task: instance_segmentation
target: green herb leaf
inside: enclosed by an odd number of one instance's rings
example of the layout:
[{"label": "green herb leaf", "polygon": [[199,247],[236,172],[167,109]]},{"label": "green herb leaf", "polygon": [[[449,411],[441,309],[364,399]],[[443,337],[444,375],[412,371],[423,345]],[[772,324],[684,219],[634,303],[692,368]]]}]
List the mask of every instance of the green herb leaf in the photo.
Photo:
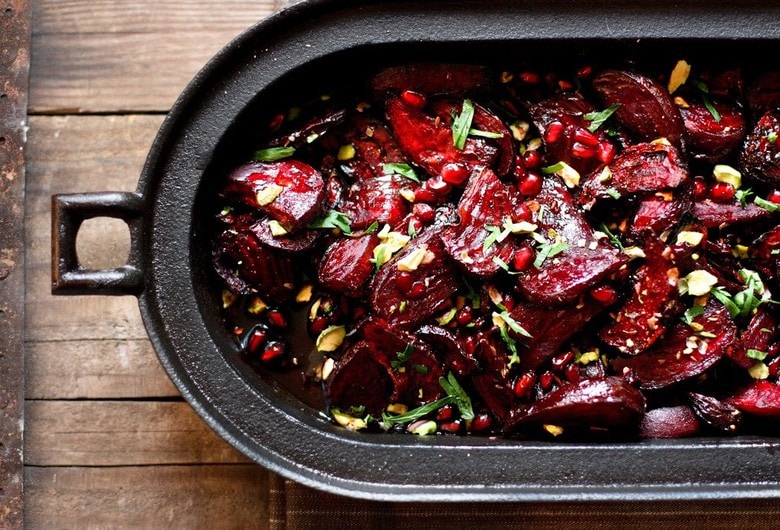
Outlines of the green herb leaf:
[{"label": "green herb leaf", "polygon": [[363,233],[366,234],[370,234],[378,230],[378,225],[379,227],[378,221],[375,221],[369,225],[364,231]]},{"label": "green herb leaf", "polygon": [[467,133],[471,136],[480,137],[492,139],[496,139],[503,138],[504,135],[501,133],[497,133],[488,131],[484,131],[476,129],[471,128]]},{"label": "green herb leaf", "polygon": [[681,318],[686,324],[690,325],[695,317],[699,316],[704,313],[704,306],[693,306],[686,310]]},{"label": "green herb leaf", "polygon": [[510,351],[511,355],[508,365],[511,367],[512,365],[520,362],[519,355],[516,342],[509,334],[507,326],[498,326],[501,338],[507,346]]},{"label": "green herb leaf", "polygon": [[420,183],[420,180],[415,171],[412,167],[407,164],[403,163],[386,163],[382,165],[383,173],[387,175],[398,174],[411,180],[417,183]]},{"label": "green herb leaf", "polygon": [[755,349],[747,349],[746,354],[747,357],[753,359],[760,361],[764,360],[769,353]]},{"label": "green herb leaf", "polygon": [[702,92],[702,100],[705,106],[710,113],[713,117],[716,122],[721,122],[721,116],[714,106],[709,96],[709,91],[708,87],[705,83],[700,80],[697,80],[692,83]]},{"label": "green herb leaf", "polygon": [[760,207],[766,210],[771,212],[775,212],[780,211],[780,204],[775,203],[767,200],[760,197],[755,197],[753,202]]},{"label": "green herb leaf", "polygon": [[582,116],[584,119],[591,122],[587,129],[591,132],[595,132],[613,114],[620,106],[620,104],[614,104],[601,111],[588,113]]},{"label": "green herb leaf", "polygon": [[541,168],[542,173],[547,174],[552,174],[556,173],[560,171],[564,168],[564,166],[563,162],[558,162],[558,163],[548,166]]},{"label": "green herb leaf", "polygon": [[524,336],[528,338],[533,338],[531,334],[524,328],[514,319],[509,315],[508,311],[504,309],[501,313],[496,313],[506,324],[511,330],[520,335]]},{"label": "green herb leaf", "polygon": [[536,258],[533,265],[539,269],[546,259],[553,257],[563,252],[571,246],[568,243],[562,242],[555,244],[545,244],[541,245],[536,248]]},{"label": "green herb leaf", "polygon": [[732,318],[736,317],[740,313],[740,309],[733,301],[730,294],[722,287],[716,287],[711,290],[711,294],[725,306],[728,310]]},{"label": "green herb leaf", "polygon": [[345,214],[332,209],[324,217],[314,221],[308,225],[309,228],[322,229],[338,228],[345,234],[350,235],[352,231],[350,224],[350,218]]},{"label": "green herb leaf", "polygon": [[290,157],[294,154],[296,149],[293,147],[272,147],[264,149],[256,151],[252,160],[264,162],[270,162],[279,160]]},{"label": "green herb leaf", "polygon": [[412,222],[410,222],[408,226],[407,235],[411,238],[417,237],[417,233],[414,226]]},{"label": "green herb leaf", "polygon": [[448,395],[437,400],[426,404],[399,415],[391,415],[385,412],[382,415],[382,421],[387,427],[397,424],[406,424],[416,420],[428,414],[437,410],[446,405],[453,403],[456,399]]},{"label": "green herb leaf", "polygon": [[620,199],[622,196],[618,190],[614,188],[609,188],[605,190],[605,193],[611,197],[612,198],[616,200]]},{"label": "green herb leaf", "polygon": [[472,404],[470,398],[460,385],[452,372],[450,372],[447,377],[439,377],[439,383],[443,390],[447,393],[448,397],[452,397],[460,412],[461,417],[465,420],[469,420],[474,418],[474,414]]},{"label": "green herb leaf", "polygon": [[377,253],[376,257],[374,261],[375,265],[375,270],[378,272],[382,265],[385,261],[385,246],[379,245],[377,248]]},{"label": "green herb leaf", "polygon": [[764,138],[770,143],[776,143],[776,142],[778,138],[778,133],[774,131],[771,131],[765,135]]},{"label": "green herb leaf", "polygon": [[739,201],[743,209],[747,207],[747,202],[750,197],[754,195],[751,188],[741,189],[735,191],[735,196]]},{"label": "green herb leaf", "polygon": [[487,250],[491,246],[496,242],[498,238],[501,233],[501,229],[498,227],[490,225],[483,227],[490,233],[483,242],[483,251]]},{"label": "green herb leaf", "polygon": [[612,233],[603,222],[600,226],[599,230],[605,234],[606,234],[609,239],[610,243],[615,247],[623,251],[626,249],[618,237]]},{"label": "green herb leaf", "polygon": [[397,369],[403,365],[410,357],[414,353],[415,349],[411,344],[407,344],[402,352],[397,352],[397,358],[390,363],[393,369]]},{"label": "green herb leaf", "polygon": [[428,373],[429,372],[429,368],[427,366],[419,364],[412,364],[411,366],[415,371],[416,372],[424,375]]},{"label": "green herb leaf", "polygon": [[499,257],[497,256],[493,256],[492,261],[502,269],[511,275],[518,275],[521,273],[516,271],[511,271],[509,265]]},{"label": "green herb leaf", "polygon": [[453,144],[457,149],[461,150],[464,148],[466,140],[470,130],[474,114],[474,108],[471,100],[465,99],[463,103],[461,113],[454,119],[452,124]]}]

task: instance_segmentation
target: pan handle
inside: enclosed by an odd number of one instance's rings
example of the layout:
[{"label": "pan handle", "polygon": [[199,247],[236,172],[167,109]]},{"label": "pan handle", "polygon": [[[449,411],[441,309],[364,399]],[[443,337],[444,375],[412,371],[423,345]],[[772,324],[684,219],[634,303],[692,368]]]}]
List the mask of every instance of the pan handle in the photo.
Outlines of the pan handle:
[{"label": "pan handle", "polygon": [[[143,274],[140,264],[139,253],[142,231],[143,200],[139,194],[130,192],[100,192],[93,193],[54,195],[52,199],[52,295],[139,295],[143,289]],[[76,250],[76,237],[83,221],[96,217],[106,217],[122,219],[128,225],[131,241],[128,263],[118,268],[97,270],[84,269],[79,262]]]}]

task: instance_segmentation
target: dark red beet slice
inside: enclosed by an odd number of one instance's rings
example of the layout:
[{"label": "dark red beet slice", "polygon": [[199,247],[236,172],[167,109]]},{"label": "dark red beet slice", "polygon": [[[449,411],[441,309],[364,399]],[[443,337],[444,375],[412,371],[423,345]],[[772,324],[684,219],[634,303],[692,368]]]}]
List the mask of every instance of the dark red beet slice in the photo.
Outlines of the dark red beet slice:
[{"label": "dark red beet slice", "polygon": [[474,357],[482,369],[472,376],[472,381],[477,392],[482,400],[492,413],[502,422],[506,421],[510,412],[513,399],[513,395],[508,373],[508,353],[502,342],[493,335],[483,334],[475,346]]},{"label": "dark red beet slice", "polygon": [[379,362],[375,357],[373,345],[367,341],[358,341],[346,351],[344,355],[335,363],[333,369],[326,382],[325,389],[326,399],[330,406],[348,410],[352,407],[366,406],[366,411],[374,415],[378,415],[390,404],[394,391],[393,381],[389,373],[389,366]]},{"label": "dark red beet slice", "polygon": [[768,110],[780,107],[780,72],[766,72],[756,77],[751,83],[747,90],[746,97],[749,106],[754,115],[760,114]]},{"label": "dark red beet slice", "polygon": [[709,199],[703,200],[694,202],[692,213],[708,228],[720,228],[732,225],[752,222],[767,218],[773,215],[769,211],[749,201],[744,207],[736,198],[726,203],[716,202]]},{"label": "dark red beet slice", "polygon": [[217,239],[213,254],[213,258],[216,271],[225,281],[231,291],[241,294],[257,293],[268,302],[277,303],[287,300],[295,293],[296,283],[291,258],[266,247],[247,229],[241,229],[237,226],[233,226],[221,234]]},{"label": "dark red beet slice", "polygon": [[349,188],[347,197],[340,207],[342,212],[350,218],[352,230],[363,230],[376,221],[381,226],[388,224],[393,228],[399,227],[409,211],[409,203],[400,194],[400,190],[415,184],[401,176],[395,174],[358,180]]},{"label": "dark red beet slice", "polygon": [[743,417],[741,412],[735,407],[725,402],[710,396],[692,392],[688,394],[691,405],[696,414],[707,426],[721,434],[736,434],[739,430],[743,422]]},{"label": "dark red beet slice", "polygon": [[351,144],[355,149],[355,156],[342,163],[342,167],[349,174],[359,178],[379,177],[385,174],[383,165],[389,163],[406,163],[407,159],[389,128],[382,121],[363,114],[356,114],[352,119],[349,128],[345,131],[343,141],[347,144]]},{"label": "dark red beet slice", "polygon": [[747,414],[774,419],[780,419],[780,385],[766,380],[758,380],[752,382],[746,387],[739,391],[727,401],[738,409]]},{"label": "dark red beet slice", "polygon": [[744,368],[749,368],[756,363],[756,359],[749,358],[747,355],[748,349],[757,350],[765,353],[769,351],[770,343],[774,335],[777,328],[777,322],[773,315],[767,311],[765,307],[759,307],[756,312],[752,317],[746,328],[740,336],[734,348],[728,350],[728,355],[733,361]]},{"label": "dark red beet slice", "polygon": [[693,205],[691,187],[685,185],[673,191],[666,191],[645,195],[639,201],[639,205],[629,228],[629,234],[639,236],[647,233],[658,235],[671,228],[679,222],[684,214],[690,211]]},{"label": "dark red beet slice", "polygon": [[546,361],[558,353],[563,345],[589,323],[591,319],[605,309],[601,304],[591,301],[584,301],[582,306],[574,307],[549,308],[531,304],[519,304],[510,312],[510,316],[531,334],[531,338],[520,336],[511,331],[509,333],[529,348],[520,352],[521,366],[532,369],[536,369]]},{"label": "dark red beet slice", "polygon": [[481,131],[502,135],[501,137],[494,140],[498,147],[498,158],[496,162],[495,170],[498,175],[505,176],[509,174],[514,170],[516,159],[514,145],[514,140],[510,131],[501,119],[490,110],[477,103],[473,103],[475,111],[472,124],[472,127]]},{"label": "dark red beet slice", "polygon": [[522,425],[535,424],[533,425],[549,424],[561,426],[573,425],[605,428],[638,425],[644,413],[645,399],[640,391],[623,380],[615,377],[608,377],[603,379],[584,379],[575,384],[568,384],[546,395],[530,405],[523,405],[513,408],[505,430],[510,433]]},{"label": "dark red beet slice", "polygon": [[373,250],[380,241],[376,235],[371,234],[350,238],[340,238],[333,242],[325,252],[318,268],[318,280],[326,288],[352,297],[360,296],[365,293],[365,287],[374,271],[374,265],[370,260],[373,256]]},{"label": "dark red beet slice", "polygon": [[740,145],[746,134],[746,123],[741,110],[737,106],[720,103],[713,104],[720,117],[718,121],[703,103],[695,102],[689,102],[688,106],[679,109],[684,121],[688,140],[687,146],[695,158],[714,163],[724,160]]},{"label": "dark red beet slice", "polygon": [[643,249],[646,255],[645,262],[636,270],[630,286],[628,298],[615,314],[610,324],[599,333],[599,337],[605,342],[625,354],[636,355],[647,349],[665,333],[669,319],[682,309],[677,291],[678,270],[671,260],[671,253],[663,242],[654,237],[649,237]]},{"label": "dark red beet slice", "polygon": [[272,232],[269,223],[269,219],[264,218],[251,225],[250,230],[264,246],[291,254],[300,254],[311,250],[317,242],[320,232],[312,229],[303,229],[290,234],[275,236]]},{"label": "dark red beet slice", "polygon": [[431,348],[444,363],[448,370],[454,373],[459,377],[467,376],[477,368],[477,363],[475,359],[468,354],[461,339],[459,339],[453,331],[442,327],[431,325],[424,325],[419,328],[416,333],[417,337],[431,345]]},{"label": "dark red beet slice", "polygon": [[592,124],[582,116],[596,109],[578,94],[561,94],[530,106],[529,110],[545,144],[545,158],[550,165],[563,161],[584,176],[590,173],[609,160],[600,160],[599,155],[599,145],[610,143],[601,130],[590,132],[587,128]]},{"label": "dark red beet slice", "polygon": [[382,70],[371,78],[370,85],[377,99],[381,99],[389,92],[399,92],[405,90],[415,91],[427,96],[444,94],[451,95],[464,95],[485,92],[493,85],[489,70],[485,66],[462,64],[419,63],[388,67]]},{"label": "dark red beet slice", "polygon": [[751,257],[760,265],[762,269],[769,278],[780,279],[780,225],[777,225],[766,232],[756,239],[751,246]]},{"label": "dark red beet slice", "polygon": [[[435,314],[450,303],[450,299],[459,286],[455,270],[448,260],[440,236],[439,230],[432,226],[418,237],[413,239],[376,273],[371,284],[371,303],[373,310],[391,326],[406,330],[412,329],[429,317]],[[398,268],[399,263],[411,254],[424,252],[424,259],[415,270],[407,271]]]},{"label": "dark red beet slice", "polygon": [[748,135],[745,141],[743,150],[740,157],[740,163],[744,172],[751,177],[775,187],[780,187],[780,138],[780,109],[774,109],[766,112],[760,119],[754,128]]},{"label": "dark red beet slice", "polygon": [[339,125],[346,119],[347,112],[344,108],[328,108],[313,116],[297,128],[270,142],[271,146],[290,146],[299,147],[311,142],[313,138],[317,138],[323,135],[331,129]]},{"label": "dark red beet slice", "polygon": [[665,407],[657,408],[646,412],[640,424],[640,432],[639,434],[641,438],[653,438],[668,439],[681,438],[695,436],[701,432],[700,424],[693,410],[689,406],[684,406]]},{"label": "dark red beet slice", "polygon": [[579,201],[584,204],[590,204],[594,199],[610,197],[611,189],[623,195],[644,192],[653,192],[678,188],[687,178],[687,169],[684,161],[675,147],[663,141],[636,144],[628,147],[609,164],[608,180],[602,172],[596,172],[589,177],[583,185],[583,190]]},{"label": "dark red beet slice", "polygon": [[[257,208],[276,220],[289,232],[294,232],[304,227],[319,215],[326,195],[324,182],[319,172],[307,164],[296,160],[285,160],[269,163],[259,162],[250,162],[239,167],[229,175],[227,184],[222,192],[225,196],[237,199],[249,206]],[[264,204],[258,204],[258,192],[261,200]]]},{"label": "dark red beet slice", "polygon": [[594,78],[593,86],[605,107],[617,104],[621,106],[615,111],[615,118],[641,141],[651,141],[664,136],[674,145],[680,147],[684,143],[685,128],[682,118],[667,89],[654,80],[639,74],[624,71],[608,70]]},{"label": "dark red beet slice", "polygon": [[453,142],[453,134],[450,125],[451,117],[447,116],[447,121],[426,114],[416,109],[400,98],[392,97],[388,99],[386,107],[388,119],[404,152],[419,166],[432,176],[440,175],[444,165],[448,163],[460,163],[470,171],[479,166],[490,166],[496,158],[498,149],[483,139],[468,137],[462,150],[457,149]]},{"label": "dark red beet slice", "polygon": [[716,335],[714,339],[695,334],[694,330],[687,324],[680,322],[670,329],[666,336],[652,348],[632,358],[618,358],[611,363],[618,372],[630,371],[636,378],[643,389],[659,389],[701,375],[720,360],[732,344],[736,336],[736,327],[727,309],[718,302],[710,301],[706,307],[704,313],[694,318],[693,322],[701,326],[704,333]]},{"label": "dark red beet slice", "polygon": [[593,230],[574,204],[570,194],[563,187],[555,177],[547,177],[544,181],[543,188],[535,200],[544,207],[543,217],[537,223],[541,234],[555,233],[557,239],[567,246],[559,253],[544,260],[539,267],[532,266],[518,277],[518,286],[522,293],[532,302],[544,305],[559,305],[573,302],[587,290],[594,287],[628,261],[628,257],[620,253],[603,239],[596,240]]},{"label": "dark red beet slice", "polygon": [[490,234],[486,227],[493,227],[497,230],[503,230],[503,223],[507,220],[512,221],[521,198],[513,186],[506,185],[498,179],[494,172],[487,168],[471,178],[458,204],[459,224],[444,231],[442,237],[445,248],[451,258],[465,270],[474,275],[484,278],[494,275],[500,268],[493,258],[497,257],[505,262],[509,262],[516,248],[515,237],[510,236],[501,242],[496,241],[486,249],[483,242]]}]

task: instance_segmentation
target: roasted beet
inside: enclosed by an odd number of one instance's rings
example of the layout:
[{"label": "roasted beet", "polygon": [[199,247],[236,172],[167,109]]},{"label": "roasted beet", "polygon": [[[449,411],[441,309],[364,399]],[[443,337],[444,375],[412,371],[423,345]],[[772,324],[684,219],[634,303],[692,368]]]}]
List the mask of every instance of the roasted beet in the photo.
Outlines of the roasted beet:
[{"label": "roasted beet", "polygon": [[770,349],[770,343],[776,333],[777,327],[777,323],[774,317],[766,307],[759,307],[756,312],[752,317],[746,328],[734,345],[728,352],[729,357],[736,363],[746,369],[751,367],[756,363],[756,359],[748,356],[748,352],[750,351],[767,353]]},{"label": "roasted beet", "polygon": [[700,433],[701,428],[696,416],[691,408],[687,406],[682,405],[671,407],[663,407],[650,410],[646,412],[641,422],[639,431],[641,438],[650,438],[671,439],[695,436]]},{"label": "roasted beet", "polygon": [[359,180],[352,184],[349,189],[345,200],[340,206],[340,211],[350,219],[352,230],[359,230],[365,229],[375,222],[381,225],[389,224],[392,228],[397,228],[409,212],[409,203],[400,194],[401,190],[417,185],[399,175],[393,174]]},{"label": "roasted beet", "polygon": [[734,434],[738,433],[743,421],[742,413],[735,407],[725,402],[710,396],[697,393],[689,393],[688,396],[692,407],[696,414],[707,426],[721,434]]},{"label": "roasted beet", "polygon": [[744,413],[770,419],[780,419],[780,385],[766,380],[758,380],[752,382],[747,386],[742,389],[729,399],[728,402]]},{"label": "roasted beet", "polygon": [[511,432],[525,425],[541,425],[545,424],[559,426],[575,425],[607,428],[637,425],[643,416],[645,407],[645,399],[641,392],[621,379],[612,377],[601,379],[584,379],[578,383],[565,385],[529,405],[520,405],[513,409],[505,429]]},{"label": "roasted beet", "polygon": [[469,354],[464,346],[464,341],[451,330],[439,326],[429,325],[424,325],[418,329],[416,335],[424,341],[430,344],[431,348],[442,361],[447,368],[458,376],[462,377],[467,375],[474,371],[477,367],[477,362],[472,355]]},{"label": "roasted beet", "polygon": [[682,118],[668,91],[656,81],[643,75],[624,71],[608,70],[595,77],[592,83],[604,106],[619,105],[614,115],[620,123],[635,135],[639,141],[650,141],[660,138],[665,138],[675,146],[681,147],[684,142],[685,130]]},{"label": "roasted beet", "polygon": [[316,230],[310,229],[303,229],[293,233],[275,235],[272,230],[270,223],[271,219],[263,218],[251,225],[249,229],[262,244],[266,247],[290,254],[301,254],[312,250],[317,242],[320,234]]},{"label": "roasted beet", "polygon": [[746,134],[746,123],[741,110],[735,105],[712,103],[713,107],[717,112],[718,120],[713,114],[703,103],[691,102],[686,106],[681,107],[680,112],[683,118],[688,140],[688,146],[694,158],[714,163],[726,159],[741,144]]},{"label": "roasted beet", "polygon": [[508,376],[508,353],[502,342],[494,336],[483,335],[477,343],[474,352],[474,356],[481,369],[472,375],[472,381],[479,396],[498,419],[503,423],[507,420],[513,400],[513,394],[511,382]]},{"label": "roasted beet", "polygon": [[326,396],[330,405],[344,409],[364,406],[370,414],[380,414],[390,402],[394,392],[393,380],[390,376],[390,367],[381,363],[375,358],[373,345],[366,341],[359,341],[348,350],[335,365],[326,382],[325,390]]},{"label": "roasted beet", "polygon": [[663,191],[641,196],[638,207],[629,228],[629,232],[634,236],[642,236],[649,233],[657,236],[679,223],[683,216],[692,209],[693,205],[691,190],[691,186],[684,186],[673,191]]},{"label": "roasted beet", "polygon": [[323,178],[317,170],[305,163],[294,160],[285,160],[277,162],[251,162],[239,167],[230,174],[227,184],[221,192],[225,197],[239,200],[248,206],[258,208],[280,223],[287,232],[294,232],[304,227],[321,213],[322,204],[325,198],[325,188]]},{"label": "roasted beet", "polygon": [[750,84],[747,90],[746,97],[749,107],[755,115],[780,107],[780,72],[776,71],[772,72],[765,72],[757,76]]},{"label": "roasted beet", "polygon": [[736,327],[726,308],[718,302],[709,302],[703,313],[692,320],[695,325],[702,328],[697,332],[685,322],[680,322],[670,329],[667,335],[652,348],[632,358],[618,358],[613,361],[613,367],[620,373],[629,373],[635,376],[643,389],[659,389],[701,375],[720,360],[735,339]]},{"label": "roasted beet", "polygon": [[407,159],[389,128],[381,120],[362,114],[356,114],[350,121],[343,135],[343,145],[354,147],[354,154],[350,156],[342,155],[341,166],[342,170],[358,179],[364,179],[374,177],[379,177],[387,173],[384,168],[384,164],[407,164]]},{"label": "roasted beet", "polygon": [[286,131],[284,135],[270,141],[269,144],[273,146],[290,146],[299,147],[308,143],[324,135],[330,130],[340,124],[345,120],[347,113],[346,109],[342,108],[337,108],[329,107],[324,109],[317,109],[314,115],[310,115],[306,121],[297,125],[294,129]]},{"label": "roasted beet", "polygon": [[692,212],[707,228],[720,228],[732,225],[749,223],[768,218],[772,215],[768,210],[750,202],[744,205],[735,198],[727,202],[716,202],[710,199],[695,201],[693,207]]},{"label": "roasted beet", "polygon": [[325,252],[319,265],[318,272],[318,281],[325,287],[333,291],[343,293],[349,296],[359,296],[364,294],[364,288],[374,271],[374,265],[370,260],[373,255],[373,250],[379,243],[379,238],[373,234],[368,234],[357,237],[338,239],[331,244]]},{"label": "roasted beet", "polygon": [[745,140],[745,145],[740,157],[740,163],[744,172],[751,177],[775,187],[780,187],[780,139],[780,109],[774,109],[766,112],[761,118]]}]

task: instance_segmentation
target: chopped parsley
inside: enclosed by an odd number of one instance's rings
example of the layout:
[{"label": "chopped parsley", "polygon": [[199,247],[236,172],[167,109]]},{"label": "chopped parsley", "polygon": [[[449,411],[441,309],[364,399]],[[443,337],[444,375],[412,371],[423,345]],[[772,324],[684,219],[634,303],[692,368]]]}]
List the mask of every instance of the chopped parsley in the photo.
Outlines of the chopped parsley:
[{"label": "chopped parsley", "polygon": [[739,201],[743,209],[747,207],[747,202],[750,197],[754,195],[751,188],[746,189],[740,189],[735,191],[735,196]]},{"label": "chopped parsley", "polygon": [[704,306],[697,305],[690,308],[686,310],[681,318],[685,323],[689,325],[692,324],[694,318],[703,314],[704,312]]},{"label": "chopped parsley", "polygon": [[614,112],[620,107],[620,104],[614,104],[601,111],[587,113],[583,115],[584,119],[591,122],[587,129],[591,132],[594,132],[611,117]]},{"label": "chopped parsley", "polygon": [[407,164],[403,163],[384,163],[382,166],[383,173],[387,175],[398,174],[419,184],[420,180],[413,168]]},{"label": "chopped parsley", "polygon": [[745,289],[732,295],[722,287],[719,286],[712,289],[711,294],[725,306],[729,311],[732,318],[741,317],[746,317],[752,314],[764,302],[775,303],[774,301],[761,299],[757,295],[764,293],[764,285],[758,273],[745,269],[740,269],[739,274],[745,283]]},{"label": "chopped parsley", "polygon": [[532,335],[525,329],[513,318],[509,314],[507,310],[502,310],[502,313],[494,313],[502,319],[511,330],[518,334],[528,338],[532,338]]},{"label": "chopped parsley", "polygon": [[512,366],[512,365],[520,362],[516,341],[509,335],[507,326],[499,326],[499,330],[501,338],[510,350],[511,356],[507,366]]},{"label": "chopped parsley", "polygon": [[370,259],[375,265],[375,271],[379,271],[380,267],[385,263],[385,252],[386,246],[379,244],[375,249],[376,254],[374,258]]},{"label": "chopped parsley", "polygon": [[497,256],[492,257],[492,261],[502,269],[511,275],[517,275],[521,273],[515,271],[511,271],[509,265],[503,260],[499,257]]},{"label": "chopped parsley", "polygon": [[364,231],[363,233],[366,234],[370,234],[378,230],[378,225],[379,227],[378,221],[375,220],[375,221],[370,224]]},{"label": "chopped parsley", "polygon": [[502,229],[498,227],[490,225],[486,225],[485,228],[489,233],[483,242],[483,252],[489,248],[495,243],[499,243],[503,241],[511,233],[510,229],[506,228]]},{"label": "chopped parsley", "polygon": [[600,226],[599,230],[605,234],[606,234],[611,244],[615,247],[624,252],[625,247],[617,236],[612,233],[606,225],[603,222]]},{"label": "chopped parsley", "polygon": [[536,247],[536,258],[533,264],[538,270],[546,259],[553,257],[563,252],[568,249],[570,245],[564,242],[558,243],[546,243]]},{"label": "chopped parsley", "polygon": [[562,162],[558,162],[558,163],[548,166],[541,168],[542,173],[547,174],[553,174],[558,172],[564,169],[564,163]]},{"label": "chopped parsley", "polygon": [[614,188],[609,188],[605,190],[605,193],[611,197],[612,198],[616,200],[620,199],[622,196],[618,190]]},{"label": "chopped parsley", "polygon": [[704,82],[698,80],[694,81],[694,85],[702,92],[702,100],[705,106],[712,116],[715,122],[720,122],[722,118],[713,103],[709,96],[709,90],[707,86]]},{"label": "chopped parsley", "polygon": [[269,147],[271,148],[262,149],[255,152],[253,158],[254,161],[269,162],[275,161],[290,157],[294,154],[296,149],[293,147]]},{"label": "chopped parsley", "polygon": [[452,125],[453,144],[457,149],[461,150],[465,147],[465,143],[470,130],[471,130],[471,125],[474,115],[474,108],[471,100],[465,99],[463,102],[461,113],[454,117]]},{"label": "chopped parsley", "polygon": [[411,356],[415,350],[411,344],[407,344],[402,352],[397,352],[397,358],[390,363],[393,369],[397,369],[401,367]]},{"label": "chopped parsley", "polygon": [[773,144],[777,142],[778,137],[778,133],[774,131],[771,131],[764,136],[764,137],[768,142]]},{"label": "chopped parsley", "polygon": [[352,231],[349,217],[345,214],[332,209],[323,217],[314,221],[308,225],[309,228],[322,229],[338,228],[345,234],[350,235]]}]

